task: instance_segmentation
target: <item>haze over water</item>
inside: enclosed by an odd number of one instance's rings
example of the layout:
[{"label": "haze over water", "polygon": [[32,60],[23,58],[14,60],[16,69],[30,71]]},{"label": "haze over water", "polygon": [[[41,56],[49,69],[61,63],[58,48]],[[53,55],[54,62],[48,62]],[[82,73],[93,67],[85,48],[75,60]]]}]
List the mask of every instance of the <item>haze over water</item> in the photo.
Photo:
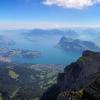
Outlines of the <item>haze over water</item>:
[{"label": "haze over water", "polygon": [[56,47],[58,43],[60,40],[61,36],[56,35],[50,36],[33,36],[32,38],[28,38],[24,33],[26,31],[21,31],[15,30],[17,31],[2,31],[1,30],[0,35],[4,35],[5,36],[14,42],[16,43],[13,45],[6,45],[0,46],[0,47],[4,48],[15,49],[27,50],[38,51],[42,54],[40,56],[35,58],[19,57],[12,57],[12,61],[16,63],[27,63],[31,64],[29,63],[36,64],[68,64],[76,60],[80,55],[80,53],[78,53],[70,51],[65,52],[65,51],[61,49]]}]

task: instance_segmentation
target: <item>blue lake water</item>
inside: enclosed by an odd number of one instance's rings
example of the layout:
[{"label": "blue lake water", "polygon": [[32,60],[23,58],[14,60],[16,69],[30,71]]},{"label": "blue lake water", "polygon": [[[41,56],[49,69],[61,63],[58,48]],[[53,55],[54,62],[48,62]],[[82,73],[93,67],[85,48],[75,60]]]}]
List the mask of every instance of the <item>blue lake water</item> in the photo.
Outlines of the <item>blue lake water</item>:
[{"label": "blue lake water", "polygon": [[23,31],[0,31],[0,35],[4,35],[10,39],[15,42],[15,45],[12,45],[8,46],[10,45],[6,46],[8,45],[0,46],[1,47],[5,47],[11,49],[17,49],[30,50],[37,51],[41,52],[41,56],[34,58],[18,57],[14,57],[12,58],[13,62],[20,63],[25,63],[40,64],[66,64],[66,65],[71,63],[72,62],[76,61],[81,54],[79,53],[74,52],[70,51],[66,51],[65,53],[65,51],[61,49],[56,47],[57,44],[62,36],[54,36],[56,35],[50,36],[32,36],[31,38],[26,36]]}]

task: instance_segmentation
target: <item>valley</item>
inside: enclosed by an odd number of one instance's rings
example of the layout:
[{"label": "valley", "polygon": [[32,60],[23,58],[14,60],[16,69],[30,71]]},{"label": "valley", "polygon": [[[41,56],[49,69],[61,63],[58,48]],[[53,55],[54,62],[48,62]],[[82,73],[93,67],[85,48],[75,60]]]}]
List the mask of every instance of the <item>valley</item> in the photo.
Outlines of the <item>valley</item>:
[{"label": "valley", "polygon": [[[52,91],[52,88],[58,92],[59,94],[59,90],[57,85],[56,85],[59,80],[61,85],[62,83],[64,85],[61,86],[62,90],[67,86],[63,83],[64,75],[63,69],[68,65],[70,66],[77,66],[75,65],[69,65],[71,63],[77,61],[77,60],[81,55],[84,50],[100,51],[100,48],[98,44],[99,42],[99,35],[98,37],[90,38],[90,36],[85,34],[83,38],[79,36],[81,32],[73,29],[61,30],[41,30],[35,29],[37,30],[20,30],[10,31],[12,30],[6,31],[0,31],[0,91],[1,97],[5,100],[36,100],[40,99],[46,91],[51,88]],[[81,68],[78,66],[72,69],[68,68],[70,71],[71,69],[74,74],[74,76],[70,75],[69,71],[68,70],[69,75],[66,79],[70,80],[67,87],[72,88],[74,88],[74,85],[78,84],[79,83],[74,84],[73,87],[72,87],[73,79],[77,77],[79,73],[77,73],[77,71],[81,72]],[[83,57],[82,57],[78,60],[82,62],[85,60],[88,60]],[[97,40],[98,41],[94,42],[93,42],[96,38]],[[85,81],[79,80],[83,83]],[[87,37],[87,41],[85,37],[85,36],[86,35]],[[56,92],[53,93],[56,95]],[[78,87],[76,88],[79,88],[79,84]],[[60,77],[61,81],[59,78]]]},{"label": "valley", "polygon": [[63,72],[62,67],[63,69],[64,65],[59,65],[49,64],[45,65],[37,64],[33,65],[29,64],[16,64],[4,62],[0,62],[0,93],[4,93],[3,92],[7,93],[7,94],[11,100],[18,100],[18,98],[28,98],[32,99],[38,96],[41,96],[43,92],[47,90],[47,88],[48,88],[57,82],[57,75],[59,72]]}]

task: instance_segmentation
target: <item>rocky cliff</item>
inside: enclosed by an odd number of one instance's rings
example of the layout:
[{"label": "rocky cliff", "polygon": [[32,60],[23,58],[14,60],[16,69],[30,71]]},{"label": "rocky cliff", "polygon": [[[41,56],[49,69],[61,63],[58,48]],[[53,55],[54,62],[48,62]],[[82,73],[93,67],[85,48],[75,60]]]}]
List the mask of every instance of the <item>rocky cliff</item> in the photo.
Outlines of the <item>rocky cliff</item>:
[{"label": "rocky cliff", "polygon": [[[92,95],[94,93],[94,98],[96,97],[95,94],[98,93],[98,90],[100,95],[100,89],[98,87],[100,87],[100,82],[98,82],[97,81],[95,82],[96,78],[99,75],[100,72],[100,53],[99,52],[92,52],[92,51],[89,51],[88,50],[83,52],[82,56],[77,61],[69,65],[69,66],[66,67],[66,68],[64,69],[64,73],[61,73],[58,75],[58,82],[57,83],[56,86],[58,90],[55,91],[55,92],[54,92],[54,89],[52,89],[52,90],[48,89],[49,92],[48,93],[51,93],[51,95],[48,94],[48,96],[46,95],[46,93],[44,93],[43,97],[41,98],[41,100],[92,100],[92,99],[89,98],[89,99],[83,99],[83,98],[87,98],[89,96],[90,97],[89,94]],[[93,91],[93,89],[97,89],[95,90],[96,92],[92,92]],[[93,85],[94,83],[96,83],[96,85]],[[56,95],[54,96],[54,93],[56,93]],[[99,96],[98,97],[99,99],[98,100],[100,100]],[[97,99],[93,99],[93,100],[97,100]],[[54,99],[54,97],[57,99]],[[91,84],[93,84],[91,85]],[[91,86],[93,86],[91,87]],[[92,88],[94,88],[92,89]],[[86,95],[86,94],[88,94]],[[72,98],[73,97],[73,99]],[[92,90],[91,89],[92,89]],[[52,92],[53,91],[53,92]],[[53,93],[53,94],[52,93]],[[76,98],[76,99],[75,99]]]},{"label": "rocky cliff", "polygon": [[100,53],[95,53],[91,51],[85,51],[84,53],[83,51],[82,57],[79,58],[76,62],[71,64],[64,69],[64,73],[62,74],[64,74],[62,78],[63,78],[63,80],[59,78],[60,76],[59,74],[58,81],[58,85],[62,87],[61,88],[62,90],[67,89],[69,89],[67,88],[74,90],[72,89],[77,90],[78,90],[83,87],[85,87],[90,81],[94,81],[92,80],[94,79],[96,74],[100,72]]}]

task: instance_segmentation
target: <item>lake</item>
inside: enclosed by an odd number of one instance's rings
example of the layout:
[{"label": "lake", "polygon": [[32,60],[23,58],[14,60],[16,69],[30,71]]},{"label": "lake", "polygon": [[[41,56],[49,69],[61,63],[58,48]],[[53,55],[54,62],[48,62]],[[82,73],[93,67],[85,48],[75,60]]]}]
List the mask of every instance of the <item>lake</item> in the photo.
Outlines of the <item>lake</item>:
[{"label": "lake", "polygon": [[9,40],[14,42],[16,44],[12,45],[0,45],[0,47],[4,48],[13,49],[30,50],[37,51],[41,52],[41,55],[40,56],[35,58],[19,57],[13,57],[11,58],[14,63],[21,63],[38,64],[64,64],[66,65],[71,63],[72,62],[76,61],[81,54],[81,53],[74,52],[70,51],[65,51],[57,47],[57,44],[62,36],[60,35],[52,35],[48,36],[50,35],[42,36],[34,36],[30,37],[30,36],[28,37],[25,33],[28,31],[18,30],[7,30],[9,31],[5,30],[7,31],[0,31],[0,35],[3,35],[9,39]]}]

